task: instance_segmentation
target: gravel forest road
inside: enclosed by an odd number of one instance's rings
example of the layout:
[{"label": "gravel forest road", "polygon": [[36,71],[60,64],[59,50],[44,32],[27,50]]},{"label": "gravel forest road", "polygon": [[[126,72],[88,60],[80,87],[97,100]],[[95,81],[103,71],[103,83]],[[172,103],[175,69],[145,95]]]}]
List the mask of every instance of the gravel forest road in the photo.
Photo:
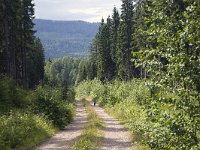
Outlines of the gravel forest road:
[{"label": "gravel forest road", "polygon": [[[81,101],[77,101],[77,112],[75,120],[63,130],[58,133],[54,136],[50,138],[37,147],[36,150],[72,150],[75,142],[78,141],[81,134],[84,130],[85,126],[87,122],[87,115],[85,109],[82,104]],[[136,147],[132,145],[132,140],[130,135],[123,125],[121,125],[119,121],[110,116],[106,113],[105,113],[103,109],[96,105],[94,108],[98,115],[104,122],[105,126],[102,130],[104,136],[101,142],[101,150],[136,150]],[[91,104],[92,106],[92,101]]]}]

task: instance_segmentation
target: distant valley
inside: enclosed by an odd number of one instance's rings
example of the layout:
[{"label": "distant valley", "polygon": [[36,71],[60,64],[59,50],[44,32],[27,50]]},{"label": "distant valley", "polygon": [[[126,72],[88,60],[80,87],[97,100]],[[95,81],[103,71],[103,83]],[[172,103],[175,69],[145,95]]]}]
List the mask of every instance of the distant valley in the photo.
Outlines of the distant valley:
[{"label": "distant valley", "polygon": [[90,23],[82,21],[58,21],[46,20],[36,19],[34,20],[35,26],[35,30],[37,30],[36,36],[38,36],[41,40],[45,50],[45,57],[46,59],[51,58],[58,58],[66,56],[74,57],[78,57],[87,56],[88,54],[88,49],[91,42],[95,35],[98,31],[99,25],[98,23]]}]

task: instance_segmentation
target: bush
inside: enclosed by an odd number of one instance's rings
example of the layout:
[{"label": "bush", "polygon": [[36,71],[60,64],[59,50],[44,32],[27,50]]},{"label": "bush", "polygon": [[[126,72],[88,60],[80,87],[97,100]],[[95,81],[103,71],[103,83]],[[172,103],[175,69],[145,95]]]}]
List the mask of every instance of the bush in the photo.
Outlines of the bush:
[{"label": "bush", "polygon": [[9,78],[4,76],[0,76],[0,113],[4,113],[4,114],[8,113],[11,109],[16,108],[26,108],[27,105],[30,104],[30,100],[29,98],[30,92],[16,87],[14,80],[13,80]]},{"label": "bush", "polygon": [[47,121],[43,117],[36,115],[31,114],[18,111],[14,111],[7,115],[0,116],[0,149],[8,150],[11,149],[26,149],[31,147],[37,144],[42,140],[54,134],[55,130],[51,122]]},{"label": "bush", "polygon": [[62,129],[69,123],[72,121],[74,113],[74,107],[66,102],[62,100],[62,97],[61,90],[57,89],[55,89],[45,86],[47,87],[41,88],[43,87],[38,87],[35,93],[35,100],[33,106],[33,111],[38,114],[44,114],[48,119],[53,121],[54,125],[59,128]]},{"label": "bush", "polygon": [[8,112],[14,105],[14,100],[16,93],[16,89],[14,81],[6,77],[1,76],[0,79],[0,109],[1,113]]}]

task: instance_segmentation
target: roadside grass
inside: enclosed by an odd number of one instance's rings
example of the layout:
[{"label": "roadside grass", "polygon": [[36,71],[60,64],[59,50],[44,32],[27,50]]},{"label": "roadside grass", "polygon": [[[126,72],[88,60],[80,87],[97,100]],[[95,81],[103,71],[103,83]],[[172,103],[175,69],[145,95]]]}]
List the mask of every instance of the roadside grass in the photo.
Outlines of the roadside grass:
[{"label": "roadside grass", "polygon": [[87,115],[88,113],[87,119],[88,123],[87,121],[86,127],[82,134],[81,135],[79,140],[75,143],[74,148],[76,150],[95,150],[100,149],[101,141],[103,137],[102,134],[103,134],[102,131],[99,130],[104,127],[103,121],[100,119],[94,109],[90,104],[90,102],[84,99],[82,99],[83,104],[86,109]]},{"label": "roadside grass", "polygon": [[37,144],[41,142],[43,140],[55,134],[58,130],[58,129],[53,126],[52,122],[51,122],[47,120],[42,116],[36,115],[29,113],[22,112],[18,111],[14,111],[12,112],[8,115],[0,115],[0,149],[3,150],[9,150],[13,149],[18,150],[29,149],[33,147]]}]

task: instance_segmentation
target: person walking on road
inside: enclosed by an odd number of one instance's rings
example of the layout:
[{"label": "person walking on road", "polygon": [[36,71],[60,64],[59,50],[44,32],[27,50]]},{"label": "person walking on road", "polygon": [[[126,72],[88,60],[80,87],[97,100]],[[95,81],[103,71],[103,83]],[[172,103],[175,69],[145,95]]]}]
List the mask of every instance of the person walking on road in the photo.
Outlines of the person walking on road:
[{"label": "person walking on road", "polygon": [[96,104],[96,98],[93,99],[94,107]]}]

